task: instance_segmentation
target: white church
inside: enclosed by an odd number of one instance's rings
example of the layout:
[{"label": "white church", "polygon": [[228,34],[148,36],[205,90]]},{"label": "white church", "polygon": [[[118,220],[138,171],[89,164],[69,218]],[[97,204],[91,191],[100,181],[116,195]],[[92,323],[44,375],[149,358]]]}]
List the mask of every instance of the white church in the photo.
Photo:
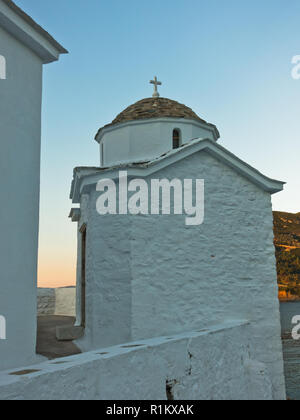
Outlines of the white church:
[{"label": "white church", "polygon": [[[206,122],[185,105],[159,96],[157,78],[151,81],[154,86],[153,96],[132,104],[96,134],[99,147],[99,167],[75,167],[71,190],[72,207],[70,218],[78,225],[77,302],[76,324],[72,327],[58,328],[57,335],[60,340],[74,340],[83,353],[54,360],[38,359],[35,354],[36,338],[36,278],[39,188],[40,127],[42,65],[56,60],[67,51],[10,0],[0,0],[0,54],[4,57],[7,68],[0,82],[0,93],[7,102],[0,101],[0,125],[2,144],[0,159],[2,197],[11,197],[1,206],[1,262],[0,325],[6,319],[7,334],[0,336],[0,400],[239,400],[246,399],[281,400],[286,398],[277,289],[271,195],[282,191],[284,183],[268,178],[219,144],[219,132],[215,125]],[[170,197],[169,210],[162,202],[156,211],[145,211],[145,203],[152,207],[152,193],[145,199],[137,189],[151,190],[154,180],[164,180],[165,193]],[[188,185],[187,180],[200,182],[200,202],[195,191],[189,210],[199,204],[200,216],[199,223],[186,223],[193,214],[187,211],[185,190],[180,192],[175,187]],[[99,202],[111,184],[116,186],[115,211],[100,213]],[[126,173],[126,199],[139,196],[133,211],[126,211],[121,189]],[[23,181],[22,210],[16,203],[21,197],[11,194],[21,177]],[[22,96],[18,94],[20,87],[24,88]]]},{"label": "white church", "polygon": [[[219,132],[215,125],[206,122],[187,107],[172,100],[160,97],[156,86],[161,84],[155,77],[153,97],[142,100],[130,106],[117,116],[113,122],[101,128],[95,138],[99,145],[100,167],[75,167],[71,191],[72,202],[81,206],[72,209],[70,217],[78,226],[77,309],[77,323],[73,333],[79,347],[85,351],[158,337],[182,334],[188,331],[204,331],[218,324],[245,321],[249,326],[245,338],[251,351],[251,359],[261,364],[268,373],[273,398],[284,398],[284,385],[280,321],[273,236],[271,195],[283,190],[283,182],[270,179],[238,158],[219,144]],[[128,179],[138,179],[150,185],[154,178],[169,180],[203,179],[205,187],[203,223],[197,226],[185,226],[185,214],[146,214],[141,211],[134,214],[99,214],[97,207],[99,181],[114,180],[118,185],[120,171],[126,171]],[[215,353],[211,348],[206,357]]]}]

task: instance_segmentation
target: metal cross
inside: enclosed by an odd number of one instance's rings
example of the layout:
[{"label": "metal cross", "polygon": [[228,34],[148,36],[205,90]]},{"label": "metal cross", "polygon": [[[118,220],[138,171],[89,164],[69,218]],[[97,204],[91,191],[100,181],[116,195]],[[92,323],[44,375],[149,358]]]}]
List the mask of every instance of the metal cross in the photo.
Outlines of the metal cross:
[{"label": "metal cross", "polygon": [[154,92],[152,96],[155,98],[158,98],[160,95],[158,91],[157,87],[162,85],[162,83],[158,81],[157,77],[155,76],[153,81],[152,79],[149,83],[154,85]]}]

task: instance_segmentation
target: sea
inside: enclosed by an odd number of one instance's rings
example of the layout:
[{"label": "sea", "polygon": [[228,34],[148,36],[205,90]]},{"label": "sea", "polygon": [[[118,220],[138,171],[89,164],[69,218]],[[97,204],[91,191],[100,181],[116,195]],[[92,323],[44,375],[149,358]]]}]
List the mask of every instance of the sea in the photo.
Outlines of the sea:
[{"label": "sea", "polygon": [[292,323],[292,318],[297,315],[300,315],[300,302],[282,302],[280,305],[281,319],[283,350],[284,364],[286,387],[288,399],[295,400],[300,400],[300,340],[297,341],[292,338],[291,333],[294,326]]}]

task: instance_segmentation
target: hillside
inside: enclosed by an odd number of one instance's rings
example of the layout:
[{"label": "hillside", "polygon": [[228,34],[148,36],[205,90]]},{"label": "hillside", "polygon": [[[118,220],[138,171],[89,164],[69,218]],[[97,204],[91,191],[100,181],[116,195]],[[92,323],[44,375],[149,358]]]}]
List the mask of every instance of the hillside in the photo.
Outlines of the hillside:
[{"label": "hillside", "polygon": [[274,230],[275,240],[274,240],[276,251],[277,267],[279,290],[279,296],[281,300],[300,300],[300,213],[295,214],[280,212],[274,212]]}]

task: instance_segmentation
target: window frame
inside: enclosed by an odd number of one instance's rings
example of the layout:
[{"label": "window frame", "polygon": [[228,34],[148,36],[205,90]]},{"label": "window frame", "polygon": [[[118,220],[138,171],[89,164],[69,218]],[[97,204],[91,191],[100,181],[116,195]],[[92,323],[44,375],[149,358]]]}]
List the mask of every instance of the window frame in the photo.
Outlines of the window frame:
[{"label": "window frame", "polygon": [[[172,132],[172,149],[175,150],[181,147],[182,143],[181,138],[181,130],[178,128],[174,128]],[[178,145],[175,145],[175,141],[178,142]]]}]

